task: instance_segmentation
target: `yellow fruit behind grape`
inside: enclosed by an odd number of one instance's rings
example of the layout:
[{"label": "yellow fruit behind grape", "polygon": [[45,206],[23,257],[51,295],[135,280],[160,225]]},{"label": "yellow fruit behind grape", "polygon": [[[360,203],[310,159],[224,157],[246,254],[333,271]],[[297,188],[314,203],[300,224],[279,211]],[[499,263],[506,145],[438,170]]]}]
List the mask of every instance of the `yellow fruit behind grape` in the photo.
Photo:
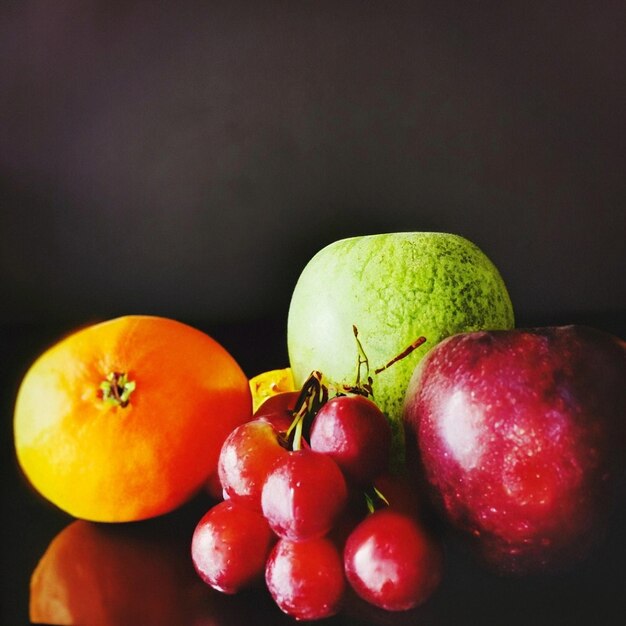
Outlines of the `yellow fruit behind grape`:
[{"label": "yellow fruit behind grape", "polygon": [[292,373],[291,368],[268,370],[250,379],[249,383],[253,402],[253,413],[266,400],[270,397],[280,393],[296,391],[296,389]]}]

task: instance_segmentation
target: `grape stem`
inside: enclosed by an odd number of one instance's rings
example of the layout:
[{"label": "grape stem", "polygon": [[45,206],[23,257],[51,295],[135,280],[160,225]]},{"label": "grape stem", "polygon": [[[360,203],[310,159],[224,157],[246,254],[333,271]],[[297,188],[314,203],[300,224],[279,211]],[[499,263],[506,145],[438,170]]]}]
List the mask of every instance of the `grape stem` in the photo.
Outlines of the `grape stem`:
[{"label": "grape stem", "polygon": [[[373,384],[373,379],[370,375],[369,360],[359,338],[359,334],[357,326],[353,324],[352,328],[357,346],[357,356],[356,379],[354,385],[343,385],[343,389],[348,392],[362,395],[366,397],[374,397]],[[373,371],[376,376],[397,362],[405,358],[426,341],[425,336],[420,336],[402,351],[386,363]],[[361,382],[362,378],[368,382]]]},{"label": "grape stem", "polygon": [[368,511],[370,514],[381,508],[391,506],[388,500],[380,490],[376,486],[372,486],[370,490],[365,492],[364,494]]},{"label": "grape stem", "polygon": [[361,371],[363,366],[365,366],[365,377],[368,382],[365,384],[370,388],[365,390],[370,391],[370,395],[373,395],[371,388],[372,380],[369,376],[369,360],[358,337],[358,330],[356,325],[353,325],[352,327],[357,347],[357,367],[356,378],[354,388],[361,388]]},{"label": "grape stem", "polygon": [[322,374],[318,371],[313,371],[303,385],[294,407],[294,418],[287,431],[286,435],[288,442],[293,432],[293,437],[291,449],[295,451],[302,448],[304,425],[305,420],[310,422],[321,407],[328,399],[328,388],[322,382]]},{"label": "grape stem", "polygon": [[384,365],[375,369],[374,371],[375,375],[380,373],[398,361],[406,357],[410,354],[421,345],[426,342],[426,338],[424,336],[420,336],[406,348],[401,352]]},{"label": "grape stem", "polygon": [[[291,442],[290,448],[294,451],[300,450],[303,446],[305,426],[305,421],[311,422],[319,410],[329,400],[329,389],[322,381],[323,376],[321,372],[314,370],[304,383],[296,401],[293,412],[293,419],[286,433],[286,440]],[[342,392],[358,394],[368,397],[374,397],[373,386],[373,380],[370,375],[369,360],[365,351],[360,341],[357,326],[353,324],[352,328],[357,346],[357,367],[355,385],[341,385],[341,392],[333,386],[333,395],[342,395]],[[378,374],[407,356],[427,340],[422,335],[401,352],[381,367],[375,369],[373,374]],[[377,492],[378,498],[386,501],[383,495]]]},{"label": "grape stem", "polygon": [[295,421],[295,429],[293,442],[292,447],[293,450],[296,451],[300,450],[302,446],[302,438],[303,424],[304,418],[300,418]]}]

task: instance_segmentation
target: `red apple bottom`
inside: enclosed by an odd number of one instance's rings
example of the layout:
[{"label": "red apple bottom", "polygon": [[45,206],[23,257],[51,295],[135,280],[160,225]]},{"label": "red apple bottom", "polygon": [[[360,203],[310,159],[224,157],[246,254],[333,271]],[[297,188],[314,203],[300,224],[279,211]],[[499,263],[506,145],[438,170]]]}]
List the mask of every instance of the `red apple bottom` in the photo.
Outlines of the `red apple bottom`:
[{"label": "red apple bottom", "polygon": [[[494,573],[505,576],[554,575],[568,571],[578,563],[587,558],[603,541],[608,532],[604,513],[598,515],[596,520],[590,520],[586,528],[581,528],[577,522],[572,527],[553,530],[542,530],[538,527],[523,524],[530,534],[514,539],[503,538],[501,534],[481,530],[466,517],[452,521],[458,526],[453,530],[457,542],[468,549]],[[509,528],[503,523],[501,533]]]},{"label": "red apple bottom", "polygon": [[466,333],[451,337],[434,347],[417,367],[407,390],[404,413],[407,442],[407,455],[414,470],[425,477],[438,510],[490,567],[501,573],[524,574],[560,571],[586,557],[606,532],[608,519],[624,477],[626,382],[626,344],[618,338],[590,328],[573,326],[556,328]]}]

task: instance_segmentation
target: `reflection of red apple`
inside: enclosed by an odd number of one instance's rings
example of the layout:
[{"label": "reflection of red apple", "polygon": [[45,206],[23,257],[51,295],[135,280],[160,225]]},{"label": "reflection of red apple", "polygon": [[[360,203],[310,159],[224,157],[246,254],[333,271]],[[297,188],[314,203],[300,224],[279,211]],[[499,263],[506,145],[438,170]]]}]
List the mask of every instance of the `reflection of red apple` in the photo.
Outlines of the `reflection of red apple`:
[{"label": "reflection of red apple", "polygon": [[586,555],[606,525],[608,510],[623,476],[626,447],[626,344],[617,337],[586,327],[571,326],[538,329],[465,333],[448,338],[431,350],[414,374],[407,391],[404,414],[407,436],[407,452],[415,467],[420,463],[438,505],[452,525],[471,541],[486,562],[502,572],[520,573],[559,569]]}]

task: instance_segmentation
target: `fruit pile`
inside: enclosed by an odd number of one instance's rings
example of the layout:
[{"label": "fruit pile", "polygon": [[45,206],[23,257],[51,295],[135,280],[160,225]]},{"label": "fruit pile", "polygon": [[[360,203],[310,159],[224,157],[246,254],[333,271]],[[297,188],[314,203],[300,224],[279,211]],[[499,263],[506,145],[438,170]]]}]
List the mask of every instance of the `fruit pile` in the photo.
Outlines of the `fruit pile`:
[{"label": "fruit pile", "polygon": [[340,610],[348,585],[363,599],[378,607],[392,611],[410,609],[424,602],[438,586],[442,572],[442,551],[438,540],[428,532],[419,517],[415,496],[403,479],[389,473],[392,432],[387,418],[370,398],[368,384],[333,392],[323,382],[320,372],[313,372],[299,393],[287,392],[274,395],[259,407],[252,420],[234,429],[223,444],[218,463],[218,472],[225,499],[210,509],[198,523],[192,539],[192,560],[201,578],[214,589],[231,594],[265,579],[270,594],[282,611],[297,619],[310,620],[331,616]]},{"label": "fruit pile", "polygon": [[[297,619],[312,620],[335,614],[352,593],[378,608],[395,611],[413,608],[431,596],[442,578],[442,546],[424,522],[426,502],[433,505],[442,527],[471,548],[479,563],[501,573],[521,575],[564,569],[586,557],[607,529],[611,512],[626,483],[626,341],[581,325],[516,330],[510,299],[498,271],[477,247],[460,237],[441,233],[395,233],[339,240],[317,253],[301,274],[291,300],[287,328],[289,367],[250,382],[235,359],[207,334],[173,320],[148,316],[127,316],[81,329],[43,353],[24,376],[15,404],[14,425],[16,456],[27,478],[43,496],[75,517],[100,522],[139,521],[174,511],[205,486],[218,501],[196,525],[191,548],[195,569],[208,585],[228,595],[263,581],[280,610]],[[367,355],[382,366],[370,371]],[[367,340],[364,351],[355,326]]]}]

